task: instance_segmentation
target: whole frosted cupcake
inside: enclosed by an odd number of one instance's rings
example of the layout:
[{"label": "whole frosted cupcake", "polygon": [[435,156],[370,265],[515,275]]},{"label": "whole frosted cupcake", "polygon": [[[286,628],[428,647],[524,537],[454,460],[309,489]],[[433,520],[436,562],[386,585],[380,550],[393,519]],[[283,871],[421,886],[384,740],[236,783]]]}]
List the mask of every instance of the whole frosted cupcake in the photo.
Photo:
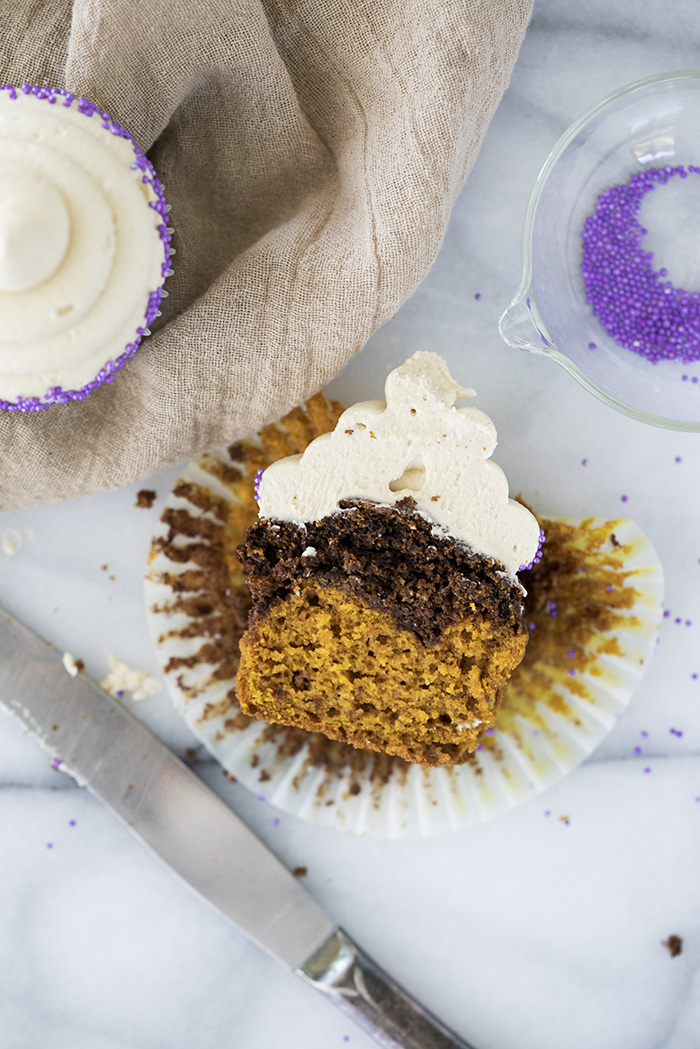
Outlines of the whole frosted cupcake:
[{"label": "whole frosted cupcake", "polygon": [[385,402],[362,402],[343,413],[334,431],[315,439],[303,454],[281,460],[264,471],[259,486],[260,520],[248,530],[240,553],[253,598],[250,626],[242,640],[237,692],[243,712],[265,720],[322,732],[329,737],[432,765],[462,761],[492,724],[509,678],[523,656],[528,636],[522,620],[523,591],[516,572],[537,557],[540,535],[538,522],[523,506],[509,499],[506,477],[489,459],[497,443],[493,423],[479,410],[455,406],[455,399],[474,394],[454,383],[441,357],[419,352],[387,377]]},{"label": "whole frosted cupcake", "polygon": [[29,412],[83,397],[112,378],[134,353],[158,312],[164,279],[170,273],[170,233],[165,224],[167,209],[162,187],[150,162],[121,126],[93,104],[66,91],[25,86],[0,88],[0,409]]}]

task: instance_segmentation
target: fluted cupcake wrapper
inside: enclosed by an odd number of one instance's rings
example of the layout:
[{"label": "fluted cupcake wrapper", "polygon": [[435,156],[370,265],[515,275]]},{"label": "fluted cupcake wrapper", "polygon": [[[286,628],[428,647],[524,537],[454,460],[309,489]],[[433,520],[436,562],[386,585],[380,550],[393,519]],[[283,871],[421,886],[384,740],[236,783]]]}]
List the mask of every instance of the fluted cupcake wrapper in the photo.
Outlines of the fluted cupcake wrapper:
[{"label": "fluted cupcake wrapper", "polygon": [[[241,716],[235,698],[236,635],[246,622],[245,585],[230,558],[247,525],[256,515],[253,487],[257,470],[279,455],[304,447],[303,419],[296,415],[290,433],[284,425],[268,429],[263,438],[189,463],[171,494],[154,540],[146,577],[146,603],[153,642],[177,710],[193,732],[232,777],[281,810],[320,825],[357,834],[391,838],[425,837],[482,823],[538,795],[567,775],[604,740],[624,711],[649,664],[662,615],[663,581],[659,560],[650,543],[631,520],[540,518],[548,537],[539,567],[522,579],[531,591],[527,615],[532,634],[525,661],[512,679],[494,730],[464,765],[431,769],[328,741],[319,735],[271,726]],[[547,576],[548,543],[567,554],[568,570]],[[586,624],[573,614],[581,587],[598,614]]]}]

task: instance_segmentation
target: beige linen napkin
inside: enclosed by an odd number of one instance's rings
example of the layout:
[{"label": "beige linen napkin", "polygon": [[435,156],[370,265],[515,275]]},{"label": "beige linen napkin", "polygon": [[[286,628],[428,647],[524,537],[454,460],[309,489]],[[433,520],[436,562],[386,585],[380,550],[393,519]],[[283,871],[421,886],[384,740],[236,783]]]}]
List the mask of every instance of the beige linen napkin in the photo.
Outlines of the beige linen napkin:
[{"label": "beige linen napkin", "polygon": [[147,149],[167,192],[177,252],[161,319],[125,370],[83,402],[56,406],[30,416],[0,411],[0,509],[21,508],[127,483],[201,451],[228,443],[277,418],[330,380],[415,289],[436,256],[453,204],[507,83],[530,14],[531,0],[72,0],[0,0],[0,83],[35,83],[67,88],[103,106]]}]

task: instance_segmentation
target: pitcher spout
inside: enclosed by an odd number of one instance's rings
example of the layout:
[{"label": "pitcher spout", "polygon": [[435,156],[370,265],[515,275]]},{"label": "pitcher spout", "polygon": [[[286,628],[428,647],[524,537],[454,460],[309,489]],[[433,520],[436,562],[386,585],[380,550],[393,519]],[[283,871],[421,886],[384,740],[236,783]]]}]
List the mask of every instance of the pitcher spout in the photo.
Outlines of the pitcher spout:
[{"label": "pitcher spout", "polygon": [[534,353],[547,355],[554,347],[544,334],[537,322],[533,313],[531,297],[527,296],[515,298],[499,319],[499,332],[504,341],[512,347]]}]

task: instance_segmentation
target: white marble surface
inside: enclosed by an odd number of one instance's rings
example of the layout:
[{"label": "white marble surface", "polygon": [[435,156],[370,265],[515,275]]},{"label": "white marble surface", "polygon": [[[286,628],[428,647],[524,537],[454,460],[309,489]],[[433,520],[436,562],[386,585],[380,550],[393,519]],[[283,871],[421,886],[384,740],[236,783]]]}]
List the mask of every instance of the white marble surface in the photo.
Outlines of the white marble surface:
[{"label": "white marble surface", "polygon": [[[345,399],[375,395],[389,367],[416,349],[437,349],[447,356],[459,380],[479,390],[478,405],[495,418],[501,441],[495,457],[534,506],[554,513],[619,515],[623,507],[651,537],[665,566],[669,610],[650,671],[612,735],[592,758],[548,794],[486,826],[422,843],[356,839],[316,828],[285,815],[273,826],[274,810],[234,784],[198,749],[196,767],[289,866],[305,865],[309,889],[383,965],[478,1049],[696,1049],[700,1044],[700,699],[700,488],[699,438],[646,428],[597,403],[553,364],[505,348],[498,339],[496,318],[518,284],[520,223],[532,183],[553,142],[573,119],[605,93],[642,76],[697,65],[700,25],[693,0],[671,0],[661,5],[585,0],[579,4],[539,0],[513,78],[452,219],[441,254],[420,290],[335,383],[332,391]],[[0,1044],[4,1049],[206,1049],[213,1047],[309,1049],[369,1049],[370,1041],[294,977],[284,972],[202,904],[83,790],[48,767],[47,757],[4,717],[0,724]],[[0,519],[0,529],[17,528],[25,539],[15,556],[0,555],[0,601],[32,627],[83,660],[94,678],[106,674],[108,649],[134,666],[157,671],[145,628],[140,579],[157,510],[134,509],[135,487]],[[148,725],[180,753],[192,743],[163,692],[137,707]],[[177,473],[173,469],[147,481],[163,500]],[[673,932],[683,937],[683,953],[673,959],[661,943]]]}]

